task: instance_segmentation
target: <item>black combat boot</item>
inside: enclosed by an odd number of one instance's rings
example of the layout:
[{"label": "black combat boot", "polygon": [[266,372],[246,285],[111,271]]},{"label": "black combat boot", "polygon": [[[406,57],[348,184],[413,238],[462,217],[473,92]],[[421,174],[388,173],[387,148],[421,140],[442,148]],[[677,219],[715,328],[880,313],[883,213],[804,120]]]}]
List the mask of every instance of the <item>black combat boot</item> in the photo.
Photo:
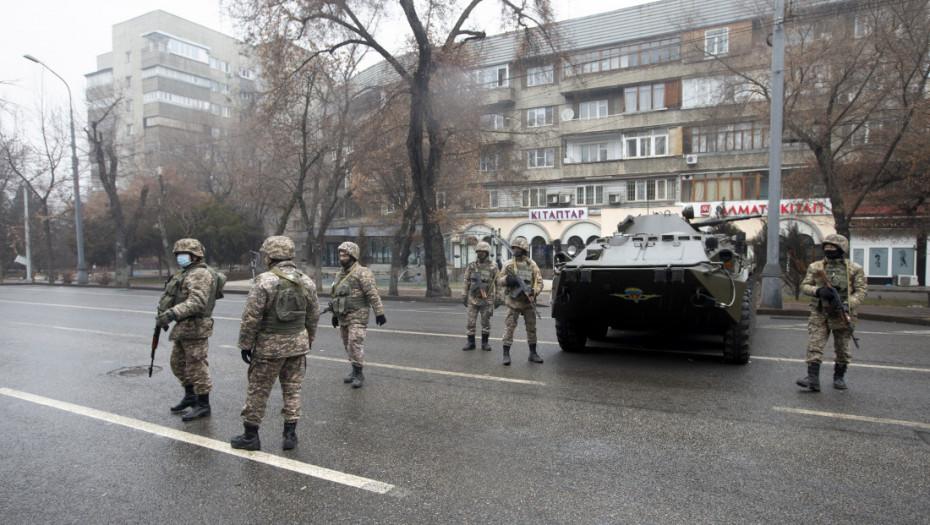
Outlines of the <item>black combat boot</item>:
[{"label": "black combat boot", "polygon": [[508,345],[504,345],[503,348],[503,365],[508,366],[511,364],[510,351],[510,346]]},{"label": "black combat boot", "polygon": [[353,370],[350,374],[350,375],[344,378],[343,380],[345,384],[351,383],[354,381],[356,373],[356,369],[355,365],[352,365]]},{"label": "black combat boot", "polygon": [[464,347],[463,345],[462,351],[467,351],[474,350],[476,347],[475,340],[475,336],[476,335],[472,334],[471,335],[467,335],[467,342]]},{"label": "black combat boot", "polygon": [[193,385],[184,385],[185,395],[179,404],[171,407],[170,410],[173,413],[181,412],[190,407],[196,406],[196,396]]},{"label": "black combat boot", "polygon": [[491,351],[492,349],[489,343],[489,334],[487,333],[482,333],[481,340],[481,349],[485,351]]},{"label": "black combat boot", "polygon": [[530,351],[530,355],[529,353],[528,361],[538,363],[543,363],[543,359],[541,357],[536,351],[536,344],[529,344]]},{"label": "black combat boot", "polygon": [[844,390],[848,388],[845,382],[844,378],[847,368],[846,364],[841,365],[839,364],[835,364],[834,372],[833,385],[835,389],[839,389]]},{"label": "black combat boot", "polygon": [[808,389],[812,391],[820,391],[819,373],[820,369],[820,363],[808,363],[808,376],[804,378],[800,379],[796,382],[797,385]]},{"label": "black combat boot", "polygon": [[354,377],[352,383],[352,388],[361,388],[363,384],[364,378],[363,371],[362,373],[363,367],[360,365],[353,365]]},{"label": "black combat boot", "polygon": [[190,421],[209,416],[211,412],[209,401],[209,393],[205,394],[198,394],[197,397],[196,403],[190,412],[183,416],[182,421]]},{"label": "black combat boot", "polygon": [[282,449],[286,450],[290,450],[294,448],[298,442],[298,438],[296,434],[296,429],[297,421],[283,423],[284,424]]},{"label": "black combat boot", "polygon": [[231,439],[231,444],[232,448],[254,451],[260,450],[260,441],[258,433],[259,427],[244,423],[245,434],[236,436]]}]

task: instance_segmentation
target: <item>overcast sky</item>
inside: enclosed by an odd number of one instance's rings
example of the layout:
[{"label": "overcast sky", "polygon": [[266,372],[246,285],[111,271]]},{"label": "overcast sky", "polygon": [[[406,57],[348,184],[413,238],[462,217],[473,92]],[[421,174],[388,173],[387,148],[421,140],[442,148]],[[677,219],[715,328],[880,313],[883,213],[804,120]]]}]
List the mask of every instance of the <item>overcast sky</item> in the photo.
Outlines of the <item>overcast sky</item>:
[{"label": "overcast sky", "polygon": [[[96,71],[96,56],[112,50],[112,25],[151,11],[160,9],[232,36],[237,36],[231,19],[221,12],[221,0],[5,0],[0,21],[0,99],[29,109],[37,106],[38,97],[43,96],[50,105],[67,106],[67,92],[63,84],[40,66],[23,58],[23,54],[29,54],[43,61],[69,83],[74,97],[76,117],[83,122],[85,74]],[[574,18],[644,3],[652,0],[552,0],[558,19]],[[16,126],[8,110],[0,119],[6,129]],[[487,27],[488,33],[499,33],[498,27]]]}]

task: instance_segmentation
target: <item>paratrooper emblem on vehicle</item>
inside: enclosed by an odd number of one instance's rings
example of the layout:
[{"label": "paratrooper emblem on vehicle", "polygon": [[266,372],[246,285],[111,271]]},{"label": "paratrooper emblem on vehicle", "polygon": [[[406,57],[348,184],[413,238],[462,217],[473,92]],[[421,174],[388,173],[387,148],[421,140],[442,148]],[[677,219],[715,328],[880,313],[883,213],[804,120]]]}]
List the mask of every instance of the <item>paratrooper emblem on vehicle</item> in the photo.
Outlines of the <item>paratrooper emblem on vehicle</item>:
[{"label": "paratrooper emblem on vehicle", "polygon": [[661,296],[657,294],[646,294],[639,288],[630,287],[625,289],[623,294],[618,293],[610,294],[613,296],[632,301],[636,303]]}]

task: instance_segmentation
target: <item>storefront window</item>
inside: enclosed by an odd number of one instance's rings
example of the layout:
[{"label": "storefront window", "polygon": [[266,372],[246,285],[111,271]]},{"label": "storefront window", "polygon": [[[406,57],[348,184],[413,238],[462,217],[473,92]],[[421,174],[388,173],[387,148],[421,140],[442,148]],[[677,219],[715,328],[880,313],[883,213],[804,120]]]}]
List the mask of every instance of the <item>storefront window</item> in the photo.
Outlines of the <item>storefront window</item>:
[{"label": "storefront window", "polygon": [[889,248],[869,248],[868,265],[868,275],[874,277],[889,276]]},{"label": "storefront window", "polygon": [[901,247],[903,248],[892,248],[892,255],[890,263],[892,270],[892,275],[916,275],[915,270],[915,248]]}]

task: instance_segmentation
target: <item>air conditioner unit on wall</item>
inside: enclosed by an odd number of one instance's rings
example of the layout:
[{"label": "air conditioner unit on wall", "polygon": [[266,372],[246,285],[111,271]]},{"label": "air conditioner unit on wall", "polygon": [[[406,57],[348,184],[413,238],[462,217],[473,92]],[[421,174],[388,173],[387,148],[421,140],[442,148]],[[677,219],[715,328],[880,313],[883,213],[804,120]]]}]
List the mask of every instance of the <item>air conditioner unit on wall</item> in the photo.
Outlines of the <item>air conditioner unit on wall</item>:
[{"label": "air conditioner unit on wall", "polygon": [[689,154],[685,155],[685,160],[686,164],[690,165],[694,165],[697,164],[698,158],[698,156],[694,154]]},{"label": "air conditioner unit on wall", "polygon": [[620,195],[615,193],[608,195],[608,203],[614,205],[612,204],[616,204],[620,203]]},{"label": "air conditioner unit on wall", "polygon": [[571,201],[571,195],[569,194],[564,194],[560,195],[560,202],[563,204],[569,204]]},{"label": "air conditioner unit on wall", "polygon": [[917,276],[913,275],[896,275],[895,278],[895,286],[918,286],[919,282]]},{"label": "air conditioner unit on wall", "polygon": [[552,194],[547,196],[547,203],[553,205],[558,204],[559,202],[559,195],[555,194]]}]

